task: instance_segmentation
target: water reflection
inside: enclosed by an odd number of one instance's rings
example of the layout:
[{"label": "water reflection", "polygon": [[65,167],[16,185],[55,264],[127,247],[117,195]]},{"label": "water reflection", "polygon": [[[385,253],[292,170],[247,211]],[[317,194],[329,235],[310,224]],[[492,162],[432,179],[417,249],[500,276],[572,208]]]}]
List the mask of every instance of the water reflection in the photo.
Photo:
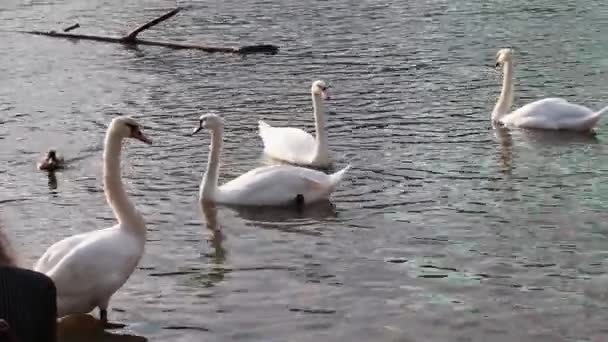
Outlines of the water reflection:
[{"label": "water reflection", "polygon": [[238,216],[246,220],[264,223],[285,223],[286,221],[306,219],[320,220],[337,217],[337,212],[334,204],[329,201],[322,201],[306,205],[300,208],[296,207],[262,207],[264,208],[245,206],[227,206],[232,210],[237,213]]},{"label": "water reflection", "polygon": [[217,218],[218,208],[212,203],[202,203],[201,206],[202,218],[202,222],[212,234],[208,239],[213,252],[203,254],[203,256],[209,259],[208,264],[208,271],[194,276],[193,280],[198,283],[202,283],[204,287],[211,287],[224,280],[226,273],[232,271],[224,266],[225,260],[226,262],[227,253],[223,245],[225,238]]},{"label": "water reflection", "polygon": [[584,144],[595,144],[600,142],[595,133],[585,133],[569,131],[540,130],[532,129],[518,129],[512,131],[512,134],[516,135],[516,138],[523,138],[527,141],[540,144],[553,146],[554,145],[577,144],[577,143]]},{"label": "water reflection", "polygon": [[533,129],[518,129],[512,130],[502,127],[495,127],[494,132],[499,143],[498,154],[498,159],[500,172],[510,175],[513,168],[513,143],[514,137],[519,141],[523,141],[540,147],[547,146],[559,146],[571,144],[596,144],[600,142],[595,133],[586,133],[567,131],[539,130]]},{"label": "water reflection", "polygon": [[57,178],[54,171],[49,171],[48,174],[48,185],[50,190],[56,190],[58,186],[58,183]]},{"label": "water reflection", "polygon": [[225,238],[221,230],[221,227],[217,219],[217,208],[215,204],[211,203],[201,203],[201,210],[203,214],[203,222],[209,230],[211,234],[209,241],[213,249],[214,253],[208,256],[213,258],[214,264],[220,265],[224,263],[226,258],[226,251],[223,247],[222,244]]},{"label": "water reflection", "polygon": [[101,322],[92,316],[87,314],[78,314],[74,315],[71,315],[62,319],[58,322],[58,342],[80,342],[84,341],[97,342],[143,342],[148,340],[141,336],[126,334],[111,333],[104,330]]},{"label": "water reflection", "polygon": [[513,168],[512,162],[513,160],[513,140],[510,132],[507,128],[497,127],[495,130],[495,135],[499,142],[498,155],[499,171],[510,176]]}]

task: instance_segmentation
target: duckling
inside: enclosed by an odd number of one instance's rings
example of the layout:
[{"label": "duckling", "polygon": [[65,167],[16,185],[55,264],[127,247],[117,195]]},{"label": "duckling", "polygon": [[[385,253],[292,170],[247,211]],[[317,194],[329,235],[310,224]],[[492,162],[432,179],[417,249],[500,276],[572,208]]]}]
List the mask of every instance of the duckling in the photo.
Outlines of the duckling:
[{"label": "duckling", "polygon": [[63,158],[57,157],[56,151],[54,150],[49,150],[46,156],[43,160],[38,163],[38,169],[41,170],[49,171],[53,171],[64,168],[64,162]]}]

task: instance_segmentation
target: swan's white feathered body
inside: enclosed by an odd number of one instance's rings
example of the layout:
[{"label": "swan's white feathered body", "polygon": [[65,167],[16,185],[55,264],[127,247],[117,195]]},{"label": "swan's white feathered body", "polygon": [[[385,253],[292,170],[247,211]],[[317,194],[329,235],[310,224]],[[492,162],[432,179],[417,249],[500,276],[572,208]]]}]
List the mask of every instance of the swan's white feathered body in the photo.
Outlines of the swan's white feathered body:
[{"label": "swan's white feathered body", "polygon": [[311,134],[297,128],[287,127],[273,127],[263,121],[259,121],[259,134],[262,139],[264,146],[264,153],[272,158],[285,161],[293,164],[308,165],[313,165],[324,166],[331,162],[328,157],[315,162],[317,141]]},{"label": "swan's white feathered body", "polygon": [[107,309],[111,297],[128,279],[135,269],[143,254],[146,237],[146,228],[144,220],[131,203],[123,188],[120,173],[120,160],[122,138],[134,138],[150,144],[151,140],[141,133],[139,126],[133,119],[123,116],[113,120],[107,131],[104,150],[104,189],[108,203],[112,208],[119,223],[112,227],[71,236],[51,245],[34,266],[34,270],[44,273],[53,280],[57,289],[57,301],[58,317],[76,313],[87,313],[99,306],[102,321],[107,321]]},{"label": "swan's white feathered body", "polygon": [[585,132],[593,131],[599,120],[604,113],[608,111],[608,107],[596,112],[586,107],[572,103],[560,98],[547,98],[527,104],[514,111],[510,112],[513,100],[513,53],[511,49],[500,49],[497,54],[496,67],[503,65],[504,74],[502,91],[492,114],[493,121],[508,127],[514,127],[551,130],[565,130]]},{"label": "swan's white feathered body", "polygon": [[34,269],[47,275],[53,280],[57,288],[57,299],[58,317],[76,313],[88,313],[96,307],[106,307],[111,297],[127,280],[135,269],[144,251],[144,242],[118,225],[110,228],[79,234],[60,241],[51,246],[35,265]]},{"label": "swan's white feathered body", "polygon": [[304,203],[311,203],[328,199],[330,195],[336,188],[349,166],[333,174],[328,175],[322,172],[306,168],[286,165],[274,165],[254,169],[224,184],[217,189],[215,201],[224,204],[272,206],[290,205],[294,203],[298,195],[302,196]]},{"label": "swan's white feathered body", "polygon": [[201,201],[206,201],[234,205],[261,206],[280,206],[298,204],[306,204],[327,199],[337,186],[350,166],[330,175],[319,171],[292,165],[275,165],[256,168],[218,187],[218,176],[223,130],[223,121],[218,115],[208,114],[200,117],[200,124],[193,134],[207,127],[211,132],[211,141],[207,169],[201,182],[199,196]]},{"label": "swan's white feathered body", "polygon": [[313,106],[313,113],[315,120],[316,138],[310,134],[301,129],[289,127],[274,127],[263,121],[259,121],[259,134],[262,139],[264,146],[264,153],[272,158],[288,162],[293,164],[323,167],[329,167],[332,163],[327,140],[327,133],[325,130],[325,124],[324,99],[329,98],[327,91],[327,87],[323,81],[318,80],[312,83],[311,91]]},{"label": "swan's white feathered body", "polygon": [[525,105],[514,111],[502,117],[499,121],[506,126],[543,129],[552,130],[563,130],[590,131],[595,127],[603,112],[595,112],[588,108],[580,105],[574,104],[560,98],[546,98]]}]

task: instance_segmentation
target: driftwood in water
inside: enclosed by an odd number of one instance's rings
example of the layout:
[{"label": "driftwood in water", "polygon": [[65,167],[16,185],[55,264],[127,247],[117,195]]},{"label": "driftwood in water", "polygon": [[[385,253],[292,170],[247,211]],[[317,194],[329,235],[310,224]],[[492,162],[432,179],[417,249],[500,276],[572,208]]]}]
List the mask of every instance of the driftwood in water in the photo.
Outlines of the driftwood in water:
[{"label": "driftwood in water", "polygon": [[18,31],[22,33],[60,38],[82,40],[88,40],[101,42],[125,44],[126,45],[143,45],[156,46],[177,49],[188,49],[201,50],[207,52],[217,52],[241,54],[261,53],[270,54],[276,54],[278,47],[270,44],[253,45],[240,47],[225,47],[211,46],[193,43],[166,42],[160,41],[153,41],[136,38],[138,34],[176,15],[181,10],[177,8],[149,22],[138,27],[123,37],[117,37],[93,35],[66,33],[73,29],[80,27],[80,25],[76,24],[64,29],[64,33],[53,31]]},{"label": "driftwood in water", "polygon": [[64,32],[68,32],[72,30],[80,27],[81,26],[77,23],[68,27],[63,30]]},{"label": "driftwood in water", "polygon": [[141,32],[152,27],[157,25],[162,22],[176,15],[181,9],[177,8],[161,16],[147,23],[146,23],[135,29],[125,36],[123,38],[124,41],[129,42],[136,43],[136,36]]}]

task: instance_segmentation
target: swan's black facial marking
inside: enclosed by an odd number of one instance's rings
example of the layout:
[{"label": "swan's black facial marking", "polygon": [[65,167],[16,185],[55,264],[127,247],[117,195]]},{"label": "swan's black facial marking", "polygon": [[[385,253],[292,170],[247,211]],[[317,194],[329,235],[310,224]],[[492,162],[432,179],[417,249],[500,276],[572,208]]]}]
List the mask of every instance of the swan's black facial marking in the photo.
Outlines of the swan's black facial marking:
[{"label": "swan's black facial marking", "polygon": [[316,87],[317,89],[316,93],[320,95],[321,95],[324,100],[329,100],[330,98],[329,93],[328,95],[328,90],[330,87],[324,84],[317,84]]},{"label": "swan's black facial marking", "polygon": [[206,125],[206,118],[203,118],[199,120],[199,127],[195,128],[191,135],[194,135],[203,129]]},{"label": "swan's black facial marking", "polygon": [[130,129],[131,135],[132,136],[136,135],[134,134],[140,131],[139,127],[137,125],[130,123],[125,123],[128,128]]},{"label": "swan's black facial marking", "polygon": [[139,126],[139,125],[132,123],[127,123],[126,121],[125,125],[130,129],[130,133],[129,137],[143,142],[147,144],[152,144],[152,140],[151,140],[143,134]]},{"label": "swan's black facial marking", "polygon": [[133,138],[137,139],[143,135],[141,131],[139,126],[135,124],[129,123],[125,123],[126,125],[130,130],[130,137]]},{"label": "swan's black facial marking", "polygon": [[321,84],[317,84],[316,86],[319,90],[323,91],[327,91],[329,88],[329,86]]}]

